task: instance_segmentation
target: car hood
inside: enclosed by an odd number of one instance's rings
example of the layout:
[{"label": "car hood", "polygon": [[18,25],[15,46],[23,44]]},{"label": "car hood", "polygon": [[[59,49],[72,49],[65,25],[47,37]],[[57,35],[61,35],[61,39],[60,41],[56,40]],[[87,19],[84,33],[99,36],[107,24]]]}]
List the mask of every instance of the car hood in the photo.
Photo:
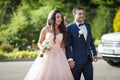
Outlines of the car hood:
[{"label": "car hood", "polygon": [[120,32],[114,32],[116,33],[112,33],[104,34],[101,38],[102,40],[109,41],[120,41]]}]

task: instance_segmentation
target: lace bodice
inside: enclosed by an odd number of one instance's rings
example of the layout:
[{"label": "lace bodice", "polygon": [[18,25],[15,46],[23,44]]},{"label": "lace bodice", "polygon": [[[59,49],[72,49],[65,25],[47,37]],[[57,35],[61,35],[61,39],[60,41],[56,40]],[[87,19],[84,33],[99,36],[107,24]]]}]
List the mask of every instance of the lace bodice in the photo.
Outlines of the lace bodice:
[{"label": "lace bodice", "polygon": [[[56,35],[55,44],[54,43],[53,48],[59,48],[61,44],[63,38],[63,34],[61,33],[60,33]],[[54,34],[50,32],[49,31],[46,35],[45,39],[49,40],[53,42],[54,36]]]}]

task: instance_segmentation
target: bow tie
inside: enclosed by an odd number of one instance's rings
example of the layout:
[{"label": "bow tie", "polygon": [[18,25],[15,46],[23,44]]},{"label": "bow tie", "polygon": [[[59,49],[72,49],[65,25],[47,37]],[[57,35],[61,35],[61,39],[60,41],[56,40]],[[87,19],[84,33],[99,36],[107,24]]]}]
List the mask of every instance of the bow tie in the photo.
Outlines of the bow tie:
[{"label": "bow tie", "polygon": [[79,27],[84,25],[84,23],[80,24],[79,23]]}]

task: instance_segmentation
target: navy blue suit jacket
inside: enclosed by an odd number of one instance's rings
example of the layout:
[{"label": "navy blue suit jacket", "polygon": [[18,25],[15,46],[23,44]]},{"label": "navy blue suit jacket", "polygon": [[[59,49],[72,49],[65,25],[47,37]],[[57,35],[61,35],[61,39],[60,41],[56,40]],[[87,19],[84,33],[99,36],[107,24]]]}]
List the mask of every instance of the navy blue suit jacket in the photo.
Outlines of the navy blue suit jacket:
[{"label": "navy blue suit jacket", "polygon": [[89,54],[92,62],[92,56],[93,56],[97,55],[96,48],[95,50],[94,42],[92,37],[91,28],[90,24],[86,23],[85,24],[85,25],[87,29],[87,38],[86,42],[82,42],[82,40],[78,37],[79,35],[79,29],[76,24],[77,23],[73,22],[67,25],[67,40],[66,53],[68,60],[69,58],[73,58],[73,60],[74,60],[76,64],[82,64],[86,63],[88,56]]}]

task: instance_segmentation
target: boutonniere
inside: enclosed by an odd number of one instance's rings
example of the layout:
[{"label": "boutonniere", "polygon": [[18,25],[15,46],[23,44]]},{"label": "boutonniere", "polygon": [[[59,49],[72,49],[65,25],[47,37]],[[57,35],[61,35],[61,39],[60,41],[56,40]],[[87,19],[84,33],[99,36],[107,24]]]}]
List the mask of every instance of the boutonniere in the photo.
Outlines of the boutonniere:
[{"label": "boutonniere", "polygon": [[79,38],[83,33],[82,29],[79,29]]}]

